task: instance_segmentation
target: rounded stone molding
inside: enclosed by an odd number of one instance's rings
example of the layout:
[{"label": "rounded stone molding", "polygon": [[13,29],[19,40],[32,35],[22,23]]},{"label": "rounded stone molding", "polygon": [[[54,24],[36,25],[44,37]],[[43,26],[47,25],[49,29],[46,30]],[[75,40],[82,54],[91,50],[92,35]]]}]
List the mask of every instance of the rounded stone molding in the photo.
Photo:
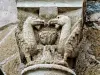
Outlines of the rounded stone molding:
[{"label": "rounded stone molding", "polygon": [[23,70],[22,70],[21,74],[24,75],[76,75],[74,71],[69,68],[59,65],[53,64],[35,64],[37,65],[30,66],[26,68]]}]

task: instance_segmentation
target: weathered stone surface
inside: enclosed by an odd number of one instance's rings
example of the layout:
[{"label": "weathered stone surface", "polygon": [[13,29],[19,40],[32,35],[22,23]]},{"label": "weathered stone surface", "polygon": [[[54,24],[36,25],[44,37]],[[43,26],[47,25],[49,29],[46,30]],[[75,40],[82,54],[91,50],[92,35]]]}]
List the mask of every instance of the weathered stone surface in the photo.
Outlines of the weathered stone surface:
[{"label": "weathered stone surface", "polygon": [[[64,15],[63,17],[61,16],[57,16],[55,19],[54,15],[55,17],[58,13],[59,14],[56,9],[52,10],[54,16],[51,16],[51,13],[47,13],[50,11],[46,11],[47,9],[49,10],[53,8],[48,9],[43,7],[42,10],[40,7],[40,11],[39,16],[40,18],[42,14],[45,20],[46,18],[46,20],[51,17],[51,18],[51,20],[45,22],[43,19],[37,18],[36,18],[38,15],[37,11],[35,16],[34,17],[32,11],[26,10],[27,8],[23,11],[18,11],[21,13],[18,13],[19,17],[19,18],[21,21],[19,28],[16,32],[17,43],[20,49],[20,53],[21,59],[25,69],[28,68],[29,74],[36,74],[40,73],[44,74],[44,72],[46,72],[47,75],[56,74],[60,75],[60,71],[59,73],[55,73],[47,71],[41,71],[36,70],[36,72],[29,71],[30,67],[34,66],[35,65],[39,65],[37,68],[43,67],[42,68],[46,67],[45,64],[47,65],[47,63],[50,67],[51,68],[50,64],[54,64],[74,69],[77,74],[78,75],[99,75],[100,73],[100,32],[98,29],[100,23],[99,21],[100,14],[99,12],[95,14],[89,15],[90,19],[89,20],[94,23],[91,24],[97,23],[96,26],[98,26],[97,28],[90,26],[90,28],[88,27],[84,26],[84,28],[81,24],[81,14],[82,10],[81,9],[73,11],[73,8],[72,11],[69,7],[70,11],[66,10],[67,12],[63,13],[65,12],[59,13]],[[1,61],[12,55],[18,49],[11,49],[12,43],[12,41],[7,41],[11,38],[15,38],[14,33],[14,32],[8,37],[7,38],[8,40],[5,39],[0,47],[4,47],[3,48],[1,51],[2,56],[0,58]],[[16,58],[12,59],[13,60],[8,59],[7,63],[4,64],[2,68],[3,68],[3,71],[9,75],[19,75],[18,72],[18,68],[20,60]],[[7,34],[7,31],[11,31],[9,29],[9,27],[6,32],[5,31],[2,31],[1,34],[4,32],[5,32],[0,38],[2,42],[4,36]],[[15,39],[11,39],[14,40],[14,47],[17,48],[17,44],[16,46],[15,41],[16,43]],[[86,22],[87,26],[91,23],[90,22],[87,24]],[[32,16],[28,18],[27,19],[28,16]],[[8,43],[5,43],[5,41],[8,42]],[[7,50],[10,50],[8,53]],[[59,43],[59,39],[60,37],[60,41]],[[71,2],[72,0],[68,1]],[[97,7],[95,10],[98,9]],[[92,2],[95,3],[95,1]],[[92,4],[89,5],[92,6]],[[10,45],[8,45],[9,42]],[[71,66],[69,64],[70,62]],[[86,20],[87,21],[88,23],[88,20]],[[42,64],[43,66],[40,65]],[[87,0],[89,1],[91,0]],[[57,37],[57,41],[56,39]],[[5,51],[5,55],[4,53]],[[33,55],[32,53],[33,51]],[[16,63],[17,61],[17,65]]]},{"label": "weathered stone surface", "polygon": [[76,75],[74,71],[69,68],[59,65],[53,64],[37,64],[32,66],[31,66],[24,69],[21,74],[24,75],[42,75],[40,74],[45,75]]},{"label": "weathered stone surface", "polygon": [[40,13],[39,12],[39,17],[44,19],[47,20],[53,18],[55,18],[58,14],[58,8],[56,7],[40,7],[39,11]]},{"label": "weathered stone surface", "polygon": [[98,65],[94,65],[88,66],[88,69],[87,67],[86,71],[84,75],[100,75],[100,64],[96,64]]},{"label": "weathered stone surface", "polygon": [[[84,23],[83,29],[83,33],[82,31],[83,35],[83,38],[81,43],[80,44],[80,49],[78,57],[76,63],[76,69],[77,75],[99,75],[100,73],[100,69],[99,71],[100,67],[100,22],[99,24],[100,20],[99,19],[100,15],[100,11],[99,6],[100,8],[100,2],[97,0],[84,0],[87,1],[87,5],[86,7],[86,2],[84,3],[83,12],[84,10],[86,11],[82,13],[84,14],[83,18],[84,22],[83,25]],[[96,2],[97,1],[99,2]]]},{"label": "weathered stone surface", "polygon": [[[78,20],[82,18],[82,8],[77,9],[71,8],[67,8],[65,9],[61,9],[66,11],[63,13],[59,13],[61,14],[69,16],[71,19],[71,25],[73,26]],[[60,11],[62,10],[60,9],[59,9]]]},{"label": "weathered stone surface", "polygon": [[[39,10],[37,8],[33,10],[32,8],[27,8],[29,9],[25,8],[18,8],[18,16],[19,22],[20,20],[18,27],[19,25],[20,30],[22,30],[23,24],[27,17],[30,16],[37,17],[38,15],[37,11]],[[27,11],[26,12],[26,10],[27,10]]]},{"label": "weathered stone surface", "polygon": [[1,27],[10,23],[13,23],[17,21],[17,11],[16,4],[15,0],[9,0],[11,1],[7,0],[0,0],[0,27]]},{"label": "weathered stone surface", "polygon": [[[1,31],[0,38],[1,38],[0,43],[0,62],[4,60],[17,52],[18,52],[18,48],[15,37],[15,33],[16,25],[14,26],[13,24],[11,27],[5,28],[5,29]],[[12,29],[9,29],[10,28]],[[7,31],[8,31],[8,32],[7,33]],[[3,35],[3,33],[4,33],[4,34]]]},{"label": "weathered stone surface", "polygon": [[[100,39],[100,37],[99,39],[100,35],[99,37],[100,31],[98,30],[96,30],[91,28],[87,29],[89,28],[84,28],[83,33],[83,39],[80,45],[80,47],[79,51],[80,49],[79,53],[76,63],[76,69],[77,75],[96,75],[96,71],[97,73],[100,72],[99,69],[97,72],[96,70],[94,74],[94,70],[98,69],[95,67],[98,65],[100,65],[100,55],[99,57],[100,51],[99,52],[100,48],[100,41],[99,43]],[[84,73],[87,72],[86,74]],[[94,68],[91,68],[92,67]],[[89,69],[90,68],[92,69]]]},{"label": "weathered stone surface", "polygon": [[20,72],[19,66],[20,64],[19,54],[17,53],[9,57],[2,62],[1,63],[1,67],[3,68],[0,68],[4,71],[5,75],[21,75]]},{"label": "weathered stone surface", "polygon": [[[54,11],[51,7],[50,10],[52,9],[51,13],[48,13],[50,9],[42,7],[44,8],[40,8],[39,15],[39,17],[29,16],[28,18],[28,13],[25,13],[27,10],[23,13],[19,13],[19,18],[22,22],[22,28],[20,31],[20,27],[16,30],[18,30],[16,33],[16,37],[18,44],[18,45],[20,49],[19,51],[21,56],[21,61],[26,67],[33,66],[37,64],[52,64],[61,65],[65,67],[68,67],[68,64],[71,62],[71,64],[69,66],[71,68],[75,67],[73,60],[74,57],[75,59],[77,55],[77,51],[75,52],[76,49],[80,41],[80,36],[81,16],[81,10],[82,9],[73,11],[73,10],[69,11],[65,10],[67,11],[59,14],[63,14],[61,15],[55,16],[59,13],[58,12],[56,8],[54,8]],[[43,15],[47,15],[42,17],[45,17],[41,19],[42,14]],[[47,18],[50,18],[50,17],[52,18],[47,20]],[[54,15],[53,17],[51,16],[52,14]],[[32,13],[29,13],[30,14],[32,15]],[[72,58],[72,60],[70,60],[71,58]],[[68,58],[69,60],[67,60]],[[68,63],[66,62],[68,61]]]},{"label": "weathered stone surface", "polygon": [[49,7],[47,6],[51,7],[53,6],[62,7],[82,7],[82,0],[37,0],[39,1],[35,0],[16,0],[18,1],[17,6],[18,7]]},{"label": "weathered stone surface", "polygon": [[16,27],[13,25],[9,25],[11,26],[5,26],[1,28],[0,29],[0,41],[13,29],[13,27]]}]

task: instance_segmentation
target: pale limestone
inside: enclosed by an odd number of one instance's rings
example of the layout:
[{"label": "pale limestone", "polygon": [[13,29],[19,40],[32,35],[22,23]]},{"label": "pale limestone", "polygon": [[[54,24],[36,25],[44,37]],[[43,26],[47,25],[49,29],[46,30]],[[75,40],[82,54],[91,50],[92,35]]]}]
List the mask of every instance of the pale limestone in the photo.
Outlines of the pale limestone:
[{"label": "pale limestone", "polygon": [[[12,26],[8,28],[9,29],[9,32],[3,37],[0,42],[0,62],[11,56],[11,55],[15,54],[16,52],[18,52],[18,47],[16,42],[16,38],[15,38],[15,30],[17,26],[16,25],[15,26]],[[6,32],[7,29],[4,29],[3,32]],[[1,33],[2,36],[5,34]],[[12,29],[9,29],[9,28],[12,28]]]},{"label": "pale limestone", "polygon": [[2,65],[1,68],[3,72],[4,70],[4,74],[7,75],[22,75],[20,73],[21,69],[20,68],[20,64],[19,53],[17,53],[13,55],[1,62],[0,65]]},{"label": "pale limestone", "polygon": [[[67,62],[67,58],[70,57],[76,58],[77,51],[75,52],[74,48],[77,48],[78,44],[75,44],[79,42],[80,36],[80,25],[81,19],[77,20],[74,25],[74,27],[71,23],[72,22],[70,18],[71,17],[69,17],[65,15],[59,15],[58,16],[54,18],[50,18],[51,13],[52,14],[55,16],[58,14],[56,13],[55,15],[56,10],[54,13],[53,9],[50,14],[49,12],[47,15],[48,10],[48,8],[46,12],[45,11],[41,13],[41,10],[40,13],[44,15],[45,14],[44,18],[41,19],[41,15],[39,15],[39,17],[30,16],[27,18],[26,19],[22,26],[22,30],[18,29],[21,31],[17,32],[16,33],[16,37],[18,44],[18,45],[20,49],[19,51],[21,56],[21,63],[22,63],[28,68],[29,66],[33,66],[33,68],[35,64],[50,64],[57,64],[60,68],[60,65],[70,68]],[[76,34],[78,35],[79,39],[76,39]],[[42,10],[46,10],[46,8],[42,8],[44,9],[39,9]],[[39,67],[40,69],[42,68],[40,67]],[[47,19],[48,16],[48,21]],[[67,42],[68,44],[65,43]],[[79,14],[78,16],[80,16]],[[73,26],[73,28],[71,27]],[[71,41],[71,45],[70,43]]]},{"label": "pale limestone", "polygon": [[0,27],[2,27],[9,24],[10,23],[15,23],[17,20],[17,14],[16,1],[14,0],[9,0],[11,1],[7,0],[0,0]]}]

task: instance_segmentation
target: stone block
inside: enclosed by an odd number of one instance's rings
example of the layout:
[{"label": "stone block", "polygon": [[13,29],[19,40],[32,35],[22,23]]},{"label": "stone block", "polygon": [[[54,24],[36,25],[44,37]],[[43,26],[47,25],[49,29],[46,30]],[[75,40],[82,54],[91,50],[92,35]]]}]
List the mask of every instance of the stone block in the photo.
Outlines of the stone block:
[{"label": "stone block", "polygon": [[40,7],[39,13],[39,17],[44,19],[48,19],[55,18],[58,14],[58,8],[56,7]]},{"label": "stone block", "polygon": [[17,9],[15,0],[0,0],[0,27],[4,26],[10,23],[15,23],[17,20]]},{"label": "stone block", "polygon": [[[17,26],[11,26],[13,27],[9,27],[8,30],[8,32],[6,32],[7,29],[4,29],[2,34],[2,31],[0,35],[1,36],[0,45],[0,62],[4,60],[17,52],[18,52],[18,47],[16,41],[15,34],[15,30]],[[4,34],[5,32],[5,36]],[[12,29],[9,29],[10,28]]]},{"label": "stone block", "polygon": [[19,69],[20,63],[19,54],[17,53],[15,54],[10,57],[9,57],[1,63],[2,68],[1,68],[5,75],[20,75],[20,70]]}]

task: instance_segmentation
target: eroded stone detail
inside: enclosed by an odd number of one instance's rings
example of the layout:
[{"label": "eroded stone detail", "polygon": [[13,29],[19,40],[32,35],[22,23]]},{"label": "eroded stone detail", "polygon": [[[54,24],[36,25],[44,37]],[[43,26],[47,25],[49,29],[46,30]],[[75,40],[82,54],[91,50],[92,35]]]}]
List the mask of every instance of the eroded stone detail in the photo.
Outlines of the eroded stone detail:
[{"label": "eroded stone detail", "polygon": [[[64,14],[65,15],[59,15],[55,18],[56,17],[52,16],[51,15],[53,11],[51,11],[51,14],[47,13],[49,10],[47,12],[39,14],[39,17],[27,17],[27,18],[24,22],[22,28],[18,28],[16,32],[16,36],[17,42],[19,49],[20,57],[21,61],[20,68],[17,73],[17,71],[19,64],[20,61],[13,60],[5,65],[4,68],[5,69],[4,71],[8,74],[18,74],[19,70],[21,71],[22,75],[39,75],[38,73],[45,75],[73,75],[71,74],[76,75],[99,75],[100,73],[100,29],[100,18],[99,20],[100,14],[100,1],[98,0],[92,1],[94,0],[86,0],[88,1],[84,2],[83,13],[83,23],[86,25],[81,25],[81,19],[77,20],[78,21],[73,25],[74,20],[72,23],[73,18],[72,20],[73,17],[69,16],[69,17]],[[55,14],[53,15],[57,15],[58,11],[56,10],[54,10]],[[42,15],[41,14],[46,16],[44,16],[40,17]],[[68,13],[65,14],[69,15]],[[49,8],[48,6],[47,10]],[[44,8],[43,8],[44,10],[46,9]],[[75,59],[75,61],[72,60]],[[74,70],[74,71],[72,70],[73,68]],[[12,68],[15,67],[14,69]]]},{"label": "eroded stone detail", "polygon": [[[45,20],[41,20],[41,19],[37,17],[38,18],[34,17],[28,17],[24,23],[22,31],[17,32],[16,35],[18,43],[18,45],[20,49],[20,53],[22,61],[22,63],[24,63],[27,67],[30,66],[37,64],[54,64],[61,65],[67,67],[68,67],[67,58],[70,57],[76,57],[77,53],[77,50],[75,50],[75,47],[77,47],[79,42],[80,37],[80,33],[81,29],[80,25],[76,25],[82,20],[80,18],[72,28],[71,24],[71,20],[68,16],[62,15],[58,15],[56,18],[52,19],[50,19],[47,23]],[[72,29],[73,28],[75,29]]]},{"label": "eroded stone detail", "polygon": [[[58,57],[57,59],[58,55],[61,62],[62,58],[61,54],[57,53],[55,55],[55,50],[59,48],[56,47],[62,46],[65,45],[63,43],[63,41],[66,42],[63,40],[67,40],[65,38],[67,38],[70,32],[71,24],[70,19],[66,16],[67,17],[63,16],[60,18],[65,19],[69,21],[69,25],[66,24],[67,22],[64,23],[63,21],[62,23],[58,25],[60,28],[61,24],[63,26],[64,24],[70,28],[67,30],[66,28],[66,31],[62,31],[62,33],[58,27],[56,30],[55,26],[56,27],[59,21],[57,21],[58,20],[60,19],[56,19],[56,21],[56,22],[51,21],[50,20],[48,24],[44,24],[46,23],[42,20],[36,18],[28,17],[26,21],[24,22],[23,29],[22,34],[23,32],[22,36],[25,43],[24,45],[25,45],[24,49],[22,51],[24,54],[26,58],[27,62],[27,63],[33,60],[35,65],[35,63],[53,63],[56,61],[57,61]],[[42,52],[42,55],[40,55],[40,53],[35,54],[35,56],[39,56],[37,58],[33,58],[35,57],[33,56],[35,52],[40,52],[38,51]],[[65,37],[63,36],[64,32],[65,32],[68,31],[68,33],[68,34],[66,33]],[[59,44],[61,45],[58,46],[57,46],[57,42],[60,41]],[[61,38],[60,35],[60,31],[61,33]],[[57,23],[56,25],[53,23]],[[33,55],[31,54],[33,51]],[[56,56],[51,56],[54,55]],[[33,29],[32,27],[33,25]],[[63,44],[63,45],[62,45],[60,44]],[[64,17],[66,18],[63,18]],[[51,53],[53,54],[50,54]]]},{"label": "eroded stone detail", "polygon": [[83,37],[82,41],[80,45],[80,48],[79,55],[76,62],[76,69],[77,75],[98,75],[100,72],[98,69],[100,69],[99,66],[100,68],[100,61],[99,57],[100,58],[99,54],[100,54],[100,31],[99,27],[100,29],[100,23],[99,19],[100,15],[100,2],[97,0],[84,0],[85,2],[84,1],[83,14],[83,18],[84,22],[83,25],[84,23],[83,30]]}]

